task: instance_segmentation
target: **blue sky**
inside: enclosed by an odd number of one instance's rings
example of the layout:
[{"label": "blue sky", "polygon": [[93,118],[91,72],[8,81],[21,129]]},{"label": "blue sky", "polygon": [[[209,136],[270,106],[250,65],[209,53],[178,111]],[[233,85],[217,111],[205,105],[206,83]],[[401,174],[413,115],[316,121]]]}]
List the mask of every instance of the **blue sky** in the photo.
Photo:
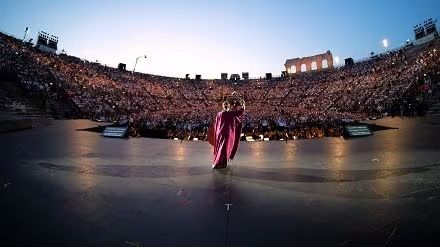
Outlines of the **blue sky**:
[{"label": "blue sky", "polygon": [[161,0],[88,1],[84,0],[68,1],[41,1],[1,0],[0,5],[0,30],[19,37],[23,37],[25,26],[30,28],[29,36],[35,39],[38,31],[42,30],[60,37],[59,48],[66,50],[69,54],[114,66],[121,62],[126,63],[129,70],[133,68],[135,58],[146,53],[149,59],[139,61],[136,71],[148,73],[181,77],[188,73],[192,75],[201,74],[203,78],[219,78],[221,72],[234,73],[249,72],[251,77],[261,76],[268,72],[280,74],[286,59],[295,57],[312,55],[329,50],[343,62],[344,58],[352,57],[356,60],[367,56],[371,51],[380,52],[384,50],[380,43],[384,38],[388,39],[390,47],[400,46],[407,39],[413,39],[413,26],[429,18],[439,18],[440,0],[372,0],[366,1],[344,0],[325,1],[321,0],[308,1],[278,0],[267,1],[257,0],[191,0],[187,1]]}]

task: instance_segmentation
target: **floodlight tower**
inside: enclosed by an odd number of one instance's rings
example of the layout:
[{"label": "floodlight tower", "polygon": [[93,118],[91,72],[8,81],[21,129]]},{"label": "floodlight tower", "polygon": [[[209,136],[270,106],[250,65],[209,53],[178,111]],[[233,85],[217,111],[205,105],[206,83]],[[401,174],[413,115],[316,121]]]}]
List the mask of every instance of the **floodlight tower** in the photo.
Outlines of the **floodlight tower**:
[{"label": "floodlight tower", "polygon": [[145,55],[137,57],[135,63],[133,71],[134,74],[136,67],[137,63],[140,58],[145,58],[146,59],[147,58],[146,53]]},{"label": "floodlight tower", "polygon": [[30,28],[26,27],[23,39],[24,42],[25,40],[27,35],[29,31],[29,29]]}]

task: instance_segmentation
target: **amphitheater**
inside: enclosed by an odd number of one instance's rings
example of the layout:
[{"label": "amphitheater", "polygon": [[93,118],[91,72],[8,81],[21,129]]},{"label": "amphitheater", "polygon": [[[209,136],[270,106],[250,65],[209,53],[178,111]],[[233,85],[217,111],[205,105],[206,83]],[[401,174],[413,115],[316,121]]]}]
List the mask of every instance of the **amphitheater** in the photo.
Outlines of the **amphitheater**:
[{"label": "amphitheater", "polygon": [[[1,162],[0,171],[1,230],[4,234],[0,241],[1,246],[311,246],[435,246],[440,225],[439,205],[440,141],[440,39],[422,45],[402,47],[347,66],[334,67],[330,52],[306,58],[287,59],[285,63],[286,73],[283,77],[237,80],[175,78],[121,70],[64,54],[55,55],[42,52],[14,37],[0,33],[0,128]],[[212,148],[206,141],[208,129],[223,100],[234,91],[247,101],[242,138],[237,157],[227,169],[216,171],[211,170]],[[374,131],[372,136],[358,138],[343,138],[344,126],[366,124]],[[99,133],[106,125],[129,126],[129,138],[104,138]]]},{"label": "amphitheater", "polygon": [[[235,91],[249,103],[245,120],[244,133],[274,139],[287,135],[288,139],[321,137],[326,136],[340,136],[341,128],[346,123],[362,121],[371,118],[400,115],[411,116],[438,112],[436,81],[438,77],[439,40],[415,47],[406,47],[376,56],[353,65],[334,68],[331,52],[306,58],[288,59],[285,65],[288,73],[284,77],[241,80],[237,81],[221,80],[200,80],[175,78],[123,71],[63,54],[55,56],[40,52],[3,33],[1,69],[21,88],[16,88],[9,82],[3,83],[3,92],[26,90],[32,92],[32,98],[42,98],[44,106],[22,94],[27,99],[21,100],[6,97],[2,107],[4,111],[19,112],[26,108],[27,113],[43,109],[42,115],[58,118],[84,118],[108,122],[129,123],[131,136],[147,136],[150,132],[162,133],[161,137],[193,140],[195,138],[202,140],[206,139],[206,132],[224,97]],[[315,66],[315,70],[304,72],[288,69],[303,63],[307,70],[313,69],[312,63],[322,64],[328,59],[329,66],[325,69],[321,66]]]}]

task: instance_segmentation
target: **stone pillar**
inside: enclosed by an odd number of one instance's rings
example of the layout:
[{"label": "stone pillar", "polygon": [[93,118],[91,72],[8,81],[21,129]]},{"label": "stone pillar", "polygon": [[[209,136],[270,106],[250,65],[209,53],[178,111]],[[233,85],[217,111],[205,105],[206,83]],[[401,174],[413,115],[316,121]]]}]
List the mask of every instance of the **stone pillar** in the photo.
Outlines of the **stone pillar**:
[{"label": "stone pillar", "polygon": [[329,69],[333,69],[333,58],[329,57],[331,58],[327,59],[328,63],[328,67]]},{"label": "stone pillar", "polygon": [[312,70],[311,67],[311,60],[306,60],[306,64],[305,62],[306,66],[306,71],[308,71],[308,72]]},{"label": "stone pillar", "polygon": [[316,60],[317,66],[317,71],[321,71],[322,69],[322,59],[320,58]]}]

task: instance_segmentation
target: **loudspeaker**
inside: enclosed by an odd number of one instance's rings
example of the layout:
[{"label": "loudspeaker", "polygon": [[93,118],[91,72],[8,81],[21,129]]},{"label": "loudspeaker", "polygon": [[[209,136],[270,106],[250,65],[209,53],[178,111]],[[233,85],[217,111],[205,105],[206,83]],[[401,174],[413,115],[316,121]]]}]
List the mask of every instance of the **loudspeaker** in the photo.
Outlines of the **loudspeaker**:
[{"label": "loudspeaker", "polygon": [[223,80],[227,80],[228,74],[229,73],[221,73],[221,79]]},{"label": "loudspeaker", "polygon": [[188,80],[189,78],[190,80],[189,75],[189,74],[186,74],[185,78]]},{"label": "loudspeaker", "polygon": [[266,73],[266,79],[271,80],[272,78],[272,73]]},{"label": "loudspeaker", "polygon": [[201,75],[196,75],[195,78],[197,80],[201,80]]},{"label": "loudspeaker", "polygon": [[345,61],[345,66],[350,66],[354,65],[354,62],[353,58],[349,57],[351,58],[346,58]]},{"label": "loudspeaker", "polygon": [[242,72],[242,77],[244,80],[248,80],[249,78],[249,73],[247,72]]},{"label": "loudspeaker", "polygon": [[122,63],[119,63],[118,65],[118,69],[122,71],[125,71],[126,69],[126,64]]}]

